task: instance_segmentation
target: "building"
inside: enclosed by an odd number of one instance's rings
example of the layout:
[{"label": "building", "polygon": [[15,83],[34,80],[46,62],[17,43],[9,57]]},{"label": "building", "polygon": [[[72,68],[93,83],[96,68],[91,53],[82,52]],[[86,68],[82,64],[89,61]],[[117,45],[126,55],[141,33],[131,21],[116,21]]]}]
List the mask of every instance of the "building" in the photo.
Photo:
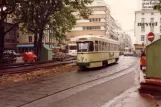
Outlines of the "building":
[{"label": "building", "polygon": [[[18,43],[17,44],[17,52],[20,53],[31,51],[35,50],[34,49],[34,35],[29,33],[25,34],[20,31],[19,34],[20,35],[17,39]],[[57,41],[52,35],[49,31],[50,30],[46,30],[44,33],[44,37],[42,43],[47,46],[47,47],[52,48],[58,43]]]},{"label": "building", "polygon": [[92,14],[90,15],[88,20],[82,19],[78,19],[75,26],[73,28],[70,32],[67,32],[67,38],[69,41],[71,37],[75,37],[76,36],[89,34],[100,35],[109,36],[109,26],[108,26],[110,22],[110,11],[108,7],[103,0],[95,0],[89,5],[87,6],[92,10]]},{"label": "building", "polygon": [[[6,34],[4,38],[4,50],[9,50],[16,51],[17,40],[18,32],[18,26],[15,26],[13,29],[6,33]],[[5,23],[5,31],[6,31],[13,27],[14,25],[10,23]]]},{"label": "building", "polygon": [[[159,11],[155,10],[153,10],[154,4],[155,6],[158,2],[158,0],[152,0],[154,1],[148,0],[142,0],[142,9],[138,11],[135,11],[135,20],[134,24],[135,22],[134,29],[135,29],[134,33],[136,38],[135,47],[136,52],[139,53],[143,50],[145,50],[146,46],[159,39],[160,39],[161,19],[161,15]],[[154,33],[154,39],[153,41],[149,41],[148,39],[148,35],[150,32]]]},{"label": "building", "polygon": [[117,23],[115,19],[110,15],[110,19],[109,23],[108,27],[109,25],[109,38],[113,39],[118,40],[120,34],[123,34],[119,32],[122,30],[120,26],[119,27],[119,23]]}]

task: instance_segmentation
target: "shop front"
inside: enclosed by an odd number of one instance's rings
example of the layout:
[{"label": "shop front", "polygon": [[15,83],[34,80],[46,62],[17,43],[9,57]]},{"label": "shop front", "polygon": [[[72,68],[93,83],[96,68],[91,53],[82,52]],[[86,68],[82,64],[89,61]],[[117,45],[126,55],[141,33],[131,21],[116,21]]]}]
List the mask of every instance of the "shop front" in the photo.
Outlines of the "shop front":
[{"label": "shop front", "polygon": [[17,47],[17,53],[21,53],[34,51],[34,44],[19,44],[15,47]]}]

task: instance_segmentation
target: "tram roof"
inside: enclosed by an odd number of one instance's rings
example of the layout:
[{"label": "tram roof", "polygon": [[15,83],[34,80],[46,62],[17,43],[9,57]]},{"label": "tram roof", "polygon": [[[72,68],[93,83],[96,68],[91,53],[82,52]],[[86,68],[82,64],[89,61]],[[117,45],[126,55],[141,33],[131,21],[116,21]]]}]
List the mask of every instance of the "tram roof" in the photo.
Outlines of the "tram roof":
[{"label": "tram roof", "polygon": [[106,40],[111,42],[115,42],[118,43],[118,41],[110,39],[108,37],[100,35],[80,35],[82,36],[78,36],[76,37],[78,41],[80,38],[87,38],[87,41],[90,37],[90,39],[101,40],[99,39]]}]

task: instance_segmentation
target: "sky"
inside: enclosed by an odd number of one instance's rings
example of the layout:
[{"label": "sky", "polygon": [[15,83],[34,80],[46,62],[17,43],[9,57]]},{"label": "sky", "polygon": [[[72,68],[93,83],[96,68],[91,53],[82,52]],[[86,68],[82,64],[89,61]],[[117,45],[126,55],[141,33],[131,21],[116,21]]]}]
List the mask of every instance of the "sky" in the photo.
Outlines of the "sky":
[{"label": "sky", "polygon": [[141,6],[141,0],[104,0],[109,7],[110,9],[111,14],[118,23],[120,23],[122,30],[123,30],[131,36],[133,44],[134,42],[135,44],[134,28],[135,15],[135,11],[142,9],[140,8]]}]

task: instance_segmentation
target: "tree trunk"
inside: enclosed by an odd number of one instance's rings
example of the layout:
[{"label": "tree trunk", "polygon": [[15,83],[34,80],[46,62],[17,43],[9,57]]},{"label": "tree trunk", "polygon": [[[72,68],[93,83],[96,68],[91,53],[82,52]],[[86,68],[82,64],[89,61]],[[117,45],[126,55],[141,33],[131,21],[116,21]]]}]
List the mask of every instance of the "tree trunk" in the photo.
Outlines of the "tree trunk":
[{"label": "tree trunk", "polygon": [[39,35],[38,44],[37,45],[37,49],[38,55],[37,55],[39,60],[40,60],[41,54],[42,43],[43,31],[44,30],[40,30]]},{"label": "tree trunk", "polygon": [[37,49],[38,39],[37,31],[34,36],[34,52],[37,56],[38,54]]},{"label": "tree trunk", "polygon": [[4,29],[4,25],[2,21],[0,24],[0,59],[1,61],[3,57],[4,47],[4,38],[5,34]]}]

